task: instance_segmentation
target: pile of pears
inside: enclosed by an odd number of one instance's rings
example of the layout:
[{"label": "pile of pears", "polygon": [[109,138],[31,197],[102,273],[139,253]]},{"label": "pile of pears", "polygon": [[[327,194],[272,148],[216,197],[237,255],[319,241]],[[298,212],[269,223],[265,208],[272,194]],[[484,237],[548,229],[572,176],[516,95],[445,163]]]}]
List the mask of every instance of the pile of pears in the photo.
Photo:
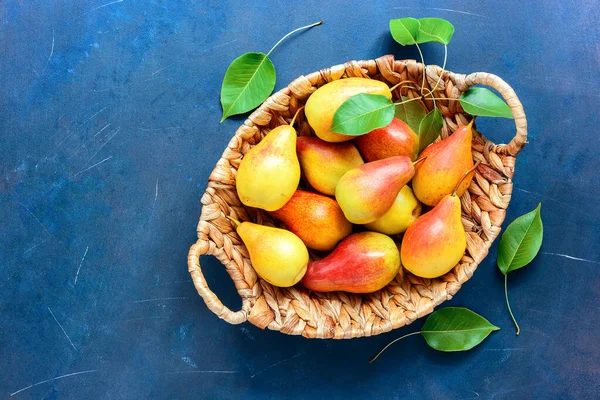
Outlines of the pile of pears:
[{"label": "pile of pears", "polygon": [[[396,118],[387,126],[357,137],[331,132],[333,116],[340,105],[349,98],[359,93],[378,94],[393,98],[390,89],[384,82],[363,78],[346,78],[328,83],[316,90],[306,101],[304,113],[316,136],[298,136],[292,122],[272,130],[242,158],[236,177],[236,187],[239,198],[244,205],[262,209],[285,224],[285,229],[232,220],[240,237],[247,247],[253,267],[260,277],[275,286],[290,287],[300,282],[310,290],[321,292],[342,291],[357,293],[371,293],[384,287],[396,278],[401,279],[401,266],[414,275],[425,278],[434,278],[446,274],[461,260],[466,248],[466,235],[461,219],[460,197],[469,187],[475,168],[471,154],[472,124],[458,128],[451,136],[428,146],[418,155],[418,137],[406,123]],[[310,261],[308,249],[312,250],[314,261]]]}]

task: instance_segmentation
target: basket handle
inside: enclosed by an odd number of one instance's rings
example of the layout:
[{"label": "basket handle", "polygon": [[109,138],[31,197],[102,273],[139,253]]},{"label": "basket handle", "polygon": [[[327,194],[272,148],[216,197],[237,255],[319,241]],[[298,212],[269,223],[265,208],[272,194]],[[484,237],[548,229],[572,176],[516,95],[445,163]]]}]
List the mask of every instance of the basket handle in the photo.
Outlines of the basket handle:
[{"label": "basket handle", "polygon": [[200,255],[212,254],[210,243],[204,240],[199,239],[190,249],[188,255],[188,270],[192,278],[194,285],[197,290],[198,294],[202,297],[208,308],[220,318],[231,324],[240,324],[247,321],[250,307],[250,303],[248,299],[242,297],[242,309],[238,311],[232,311],[222,303],[216,295],[209,288],[205,278],[201,270],[200,261]]},{"label": "basket handle", "polygon": [[499,92],[510,108],[516,125],[516,136],[507,144],[501,144],[496,147],[496,151],[503,154],[508,154],[515,157],[523,148],[527,141],[527,121],[523,107],[515,92],[504,80],[497,76],[489,73],[477,72],[469,75],[464,78],[464,83],[467,88],[479,84],[491,87]]}]

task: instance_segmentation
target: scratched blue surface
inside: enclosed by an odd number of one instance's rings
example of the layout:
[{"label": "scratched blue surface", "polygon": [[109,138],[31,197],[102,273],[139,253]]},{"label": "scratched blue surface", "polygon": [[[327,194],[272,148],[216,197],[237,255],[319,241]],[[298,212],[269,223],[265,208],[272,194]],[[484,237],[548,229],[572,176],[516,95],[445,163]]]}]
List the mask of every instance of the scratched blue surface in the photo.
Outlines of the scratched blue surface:
[{"label": "scratched blue surface", "polygon": [[[502,399],[517,398],[578,399],[597,398],[600,391],[599,301],[600,297],[600,210],[598,89],[600,85],[599,30],[600,10],[597,1],[423,1],[382,3],[330,1],[282,2],[244,1],[7,1],[0,2],[0,394],[3,398],[88,399],[284,399],[347,398]],[[201,198],[210,172],[243,117],[220,123],[219,82],[229,62],[244,51],[267,51],[287,30],[322,19],[326,24],[290,38],[272,54],[280,88],[299,75],[353,59],[367,59],[393,52],[398,58],[415,57],[415,51],[395,45],[386,31],[389,18],[435,16],[450,19],[457,28],[449,52],[448,69],[458,72],[488,71],[504,77],[520,95],[528,115],[530,143],[519,157],[508,222],[541,203],[546,237],[540,254],[530,266],[509,276],[511,301],[523,331],[517,338],[504,304],[502,278],[495,265],[496,243],[473,277],[448,305],[468,306],[502,328],[471,352],[448,354],[434,352],[417,336],[398,344],[372,366],[365,361],[389,340],[418,328],[422,322],[388,334],[353,341],[322,341],[291,337],[246,325],[230,326],[209,312],[194,290],[186,269],[187,248],[194,240]],[[202,259],[209,284],[231,308],[241,304],[224,269],[214,258]],[[514,132],[511,120],[480,119],[479,127],[496,142],[508,141]],[[425,54],[430,63],[442,63],[441,46],[426,45]]]}]

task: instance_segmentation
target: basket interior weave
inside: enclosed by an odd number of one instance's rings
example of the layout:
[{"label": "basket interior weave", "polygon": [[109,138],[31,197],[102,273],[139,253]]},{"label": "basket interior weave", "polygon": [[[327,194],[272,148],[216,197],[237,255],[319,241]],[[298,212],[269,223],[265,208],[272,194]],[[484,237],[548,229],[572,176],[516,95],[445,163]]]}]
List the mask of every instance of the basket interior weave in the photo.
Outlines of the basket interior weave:
[{"label": "basket interior weave", "polygon": [[[437,279],[423,279],[407,273],[401,274],[385,288],[372,294],[362,295],[341,292],[325,293],[311,292],[300,284],[290,288],[276,288],[258,277],[252,267],[247,250],[226,216],[267,225],[280,225],[264,211],[246,207],[238,199],[235,187],[236,172],[242,157],[274,127],[288,123],[296,111],[317,88],[330,81],[350,77],[362,77],[380,80],[392,85],[404,82],[394,93],[395,100],[401,96],[418,97],[423,74],[423,65],[412,60],[395,61],[392,56],[385,56],[375,60],[354,61],[300,77],[265,101],[236,132],[210,176],[207,189],[202,198],[203,209],[197,229],[198,240],[189,251],[188,268],[198,291],[210,309],[223,319],[231,323],[249,321],[256,326],[311,338],[351,338],[374,335],[401,327],[433,311],[436,306],[451,298],[472,275],[500,231],[511,196],[515,159],[526,140],[526,121],[522,107],[513,90],[498,77],[485,73],[475,73],[467,76],[444,71],[436,66],[427,66],[425,87],[432,90],[441,74],[441,79],[435,91],[435,97],[457,98],[472,85],[481,84],[495,88],[511,107],[517,128],[517,135],[507,145],[495,145],[475,130],[472,143],[473,159],[481,161],[468,191],[461,198],[463,223],[467,234],[467,249],[459,264],[449,273]],[[200,268],[199,255],[215,255],[226,268],[242,298],[242,310],[230,311],[208,287]],[[445,138],[472,118],[463,111],[458,101],[441,100],[436,103],[445,118],[441,137]],[[312,135],[311,128],[300,112],[296,127],[299,135]],[[419,100],[429,111],[434,106],[431,100]]]}]

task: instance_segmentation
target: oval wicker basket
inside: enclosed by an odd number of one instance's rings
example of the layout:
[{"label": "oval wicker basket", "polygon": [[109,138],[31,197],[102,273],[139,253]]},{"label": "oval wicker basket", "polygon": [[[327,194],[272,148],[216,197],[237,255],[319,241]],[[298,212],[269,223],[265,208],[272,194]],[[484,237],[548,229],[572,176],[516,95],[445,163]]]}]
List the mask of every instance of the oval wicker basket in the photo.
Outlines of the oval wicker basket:
[{"label": "oval wicker basket", "polygon": [[[341,339],[375,335],[406,325],[432,312],[435,307],[452,297],[469,278],[486,255],[490,246],[499,233],[511,197],[515,158],[526,142],[527,124],[523,108],[512,88],[500,78],[489,73],[457,74],[442,70],[437,66],[427,66],[425,86],[431,90],[442,72],[442,78],[435,92],[435,97],[457,98],[472,85],[482,84],[496,89],[511,107],[516,125],[516,136],[507,144],[496,145],[475,130],[472,145],[473,159],[481,161],[468,192],[461,197],[463,223],[467,233],[467,250],[460,262],[451,272],[437,279],[422,279],[407,273],[400,275],[385,288],[372,294],[360,295],[341,292],[325,293],[311,292],[300,284],[290,288],[276,288],[258,277],[252,267],[247,250],[225,215],[266,225],[280,224],[262,210],[245,207],[238,199],[235,186],[236,172],[243,155],[273,128],[289,121],[296,111],[317,88],[330,81],[350,77],[362,77],[380,80],[392,85],[400,82],[421,84],[424,65],[412,60],[396,61],[389,55],[374,60],[349,62],[300,77],[265,101],[236,132],[210,176],[207,189],[201,200],[203,206],[197,230],[198,240],[191,248],[188,257],[188,268],[196,288],[210,310],[229,323],[236,324],[248,321],[259,327],[312,338],[330,338]],[[213,255],[224,265],[242,299],[242,309],[235,312],[226,307],[208,287],[200,267],[200,255]],[[441,137],[445,138],[472,118],[462,110],[459,101],[440,100],[436,103],[445,118]],[[298,135],[311,135],[312,131],[301,113],[297,123]],[[401,94],[412,98],[418,96],[417,89],[404,87]],[[423,104],[430,111],[434,104],[427,99]],[[393,96],[399,97],[401,92],[397,88]]]}]

